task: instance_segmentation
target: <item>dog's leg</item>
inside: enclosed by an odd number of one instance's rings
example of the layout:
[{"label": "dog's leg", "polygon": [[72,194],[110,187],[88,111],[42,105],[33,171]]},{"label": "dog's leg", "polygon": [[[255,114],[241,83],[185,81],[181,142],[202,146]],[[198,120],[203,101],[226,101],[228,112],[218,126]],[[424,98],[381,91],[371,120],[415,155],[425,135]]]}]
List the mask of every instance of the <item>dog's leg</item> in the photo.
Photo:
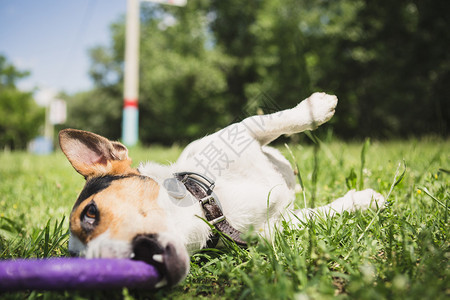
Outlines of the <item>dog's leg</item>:
[{"label": "dog's leg", "polygon": [[287,221],[290,227],[295,230],[303,227],[308,220],[317,220],[330,218],[345,211],[352,212],[359,210],[363,211],[369,208],[375,209],[383,209],[385,204],[385,198],[380,194],[371,189],[367,189],[362,191],[351,190],[342,197],[335,200],[330,204],[318,207],[313,209],[309,208],[301,209],[294,211],[287,209],[282,218],[273,218],[266,222],[260,230],[262,236],[266,238],[272,238],[273,227],[282,228],[281,222]]},{"label": "dog's leg", "polygon": [[283,134],[291,134],[314,129],[326,122],[334,115],[334,111],[338,101],[336,96],[330,95],[323,93],[314,93],[308,98],[304,100],[294,108],[266,115],[259,115],[246,118],[242,122],[253,137],[262,145],[266,145],[278,137]]},{"label": "dog's leg", "polygon": [[344,211],[353,212],[357,210],[365,210],[369,208],[375,209],[384,207],[385,202],[385,198],[380,194],[371,189],[367,189],[362,191],[351,190],[344,196],[335,200],[330,204],[312,209],[307,208],[298,210],[294,212],[297,217],[292,219],[293,223],[304,222],[309,219],[317,217],[332,217],[339,213],[343,213]]}]

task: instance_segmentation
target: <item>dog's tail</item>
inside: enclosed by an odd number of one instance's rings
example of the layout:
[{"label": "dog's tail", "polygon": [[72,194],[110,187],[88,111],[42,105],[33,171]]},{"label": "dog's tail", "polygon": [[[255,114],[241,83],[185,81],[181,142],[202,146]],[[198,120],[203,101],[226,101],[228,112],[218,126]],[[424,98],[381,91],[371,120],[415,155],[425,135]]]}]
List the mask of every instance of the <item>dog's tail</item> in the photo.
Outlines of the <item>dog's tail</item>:
[{"label": "dog's tail", "polygon": [[293,108],[266,115],[257,115],[244,119],[242,122],[249,132],[262,146],[267,144],[274,140],[283,134],[291,134],[314,129],[326,122],[334,115],[335,108],[337,104],[337,97],[323,93],[315,93],[303,101]]}]

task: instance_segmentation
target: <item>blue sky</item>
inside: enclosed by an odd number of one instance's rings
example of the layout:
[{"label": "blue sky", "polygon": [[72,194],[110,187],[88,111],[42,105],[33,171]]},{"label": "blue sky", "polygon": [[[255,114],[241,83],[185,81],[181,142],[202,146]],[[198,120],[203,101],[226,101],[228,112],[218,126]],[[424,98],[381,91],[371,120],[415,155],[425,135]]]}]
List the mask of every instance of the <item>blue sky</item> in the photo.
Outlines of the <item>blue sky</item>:
[{"label": "blue sky", "polygon": [[19,82],[19,88],[29,90],[35,87],[54,89],[58,91],[62,90],[70,93],[89,89],[92,85],[88,73],[90,63],[88,53],[88,49],[98,45],[109,45],[110,41],[109,25],[125,16],[126,8],[126,0],[0,0],[0,54],[4,55],[19,69],[31,71],[31,76]]}]

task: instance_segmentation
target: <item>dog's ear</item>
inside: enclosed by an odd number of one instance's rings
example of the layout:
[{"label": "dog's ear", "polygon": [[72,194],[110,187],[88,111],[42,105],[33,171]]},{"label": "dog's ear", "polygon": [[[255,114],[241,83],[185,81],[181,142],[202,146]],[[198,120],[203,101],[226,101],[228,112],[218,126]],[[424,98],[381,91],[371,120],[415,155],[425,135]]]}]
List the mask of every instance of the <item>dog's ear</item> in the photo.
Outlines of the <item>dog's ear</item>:
[{"label": "dog's ear", "polygon": [[85,131],[70,129],[65,129],[59,132],[59,141],[61,149],[77,172],[78,172],[86,178],[94,176],[109,175],[124,175],[138,172],[131,168],[131,160],[128,156],[128,150],[125,146],[118,142],[113,142],[99,135]]}]

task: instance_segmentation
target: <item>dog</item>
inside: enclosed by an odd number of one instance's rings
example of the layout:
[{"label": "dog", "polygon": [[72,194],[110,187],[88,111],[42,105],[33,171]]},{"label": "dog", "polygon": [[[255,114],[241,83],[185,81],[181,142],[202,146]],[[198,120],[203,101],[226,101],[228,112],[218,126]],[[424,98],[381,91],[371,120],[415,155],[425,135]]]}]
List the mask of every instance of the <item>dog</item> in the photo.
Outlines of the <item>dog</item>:
[{"label": "dog", "polygon": [[76,171],[85,177],[86,182],[73,207],[70,217],[69,253],[90,258],[130,258],[144,261],[157,267],[163,277],[156,287],[177,284],[185,278],[189,270],[190,255],[193,251],[217,245],[217,232],[241,245],[246,245],[241,234],[252,230],[269,239],[271,230],[286,219],[292,227],[318,214],[329,217],[342,212],[382,207],[385,200],[382,195],[371,189],[360,191],[351,190],[344,196],[327,205],[313,209],[293,210],[296,186],[295,175],[288,160],[277,150],[267,145],[281,135],[311,130],[328,121],[334,114],[338,97],[322,93],[315,93],[293,108],[266,115],[255,115],[230,125],[215,133],[193,142],[186,147],[176,162],[170,165],[162,165],[150,162],[142,164],[137,168],[132,168],[127,148],[122,144],[90,132],[66,128],[59,133],[59,140],[62,151]]}]

